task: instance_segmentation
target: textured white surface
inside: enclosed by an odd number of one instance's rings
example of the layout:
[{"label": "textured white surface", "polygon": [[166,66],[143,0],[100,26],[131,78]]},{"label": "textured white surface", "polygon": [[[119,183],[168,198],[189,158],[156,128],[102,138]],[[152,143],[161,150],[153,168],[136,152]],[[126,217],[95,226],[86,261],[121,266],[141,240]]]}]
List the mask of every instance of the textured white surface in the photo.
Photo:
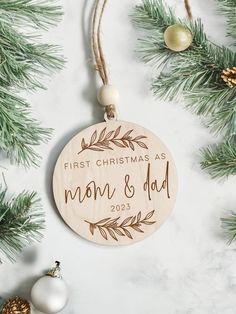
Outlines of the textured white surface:
[{"label": "textured white surface", "polygon": [[[152,69],[137,61],[134,54],[137,32],[130,23],[129,14],[137,1],[109,1],[103,24],[104,48],[108,63],[112,83],[118,87],[120,95],[119,118],[140,124],[154,132],[163,140],[172,152],[176,162],[179,176],[179,193],[175,209],[169,220],[155,234],[143,241],[132,246],[116,248],[98,246],[83,240],[69,229],[59,216],[52,199],[51,180],[54,164],[60,151],[70,138],[80,130],[102,119],[101,108],[96,103],[96,92],[94,76],[90,67],[89,41],[87,29],[92,0],[63,0],[65,14],[62,24],[44,37],[49,41],[61,44],[68,62],[65,69],[48,83],[48,91],[42,91],[28,97],[33,104],[34,114],[44,125],[55,128],[54,137],[49,144],[39,147],[43,160],[40,169],[32,169],[26,172],[22,169],[7,165],[8,169],[5,174],[12,193],[27,189],[37,190],[41,195],[47,218],[47,229],[42,243],[25,251],[17,263],[13,265],[6,263],[0,267],[0,294],[4,297],[15,295],[29,296],[29,291],[36,278],[57,259],[61,261],[64,269],[64,276],[70,288],[71,296],[69,304],[63,314],[118,314],[122,313],[137,314],[234,314],[236,310],[236,254],[233,246],[228,247],[222,235],[219,219],[225,209],[233,209],[236,203],[235,186],[235,178],[224,182],[213,181],[199,167],[198,149],[215,140],[202,125],[198,118],[183,109],[183,104],[164,103],[154,99],[149,89]],[[192,0],[193,14],[203,19],[206,29],[211,39],[219,43],[227,43],[224,18],[217,14],[214,0]],[[173,5],[180,15],[185,14],[182,1],[167,1]]]}]

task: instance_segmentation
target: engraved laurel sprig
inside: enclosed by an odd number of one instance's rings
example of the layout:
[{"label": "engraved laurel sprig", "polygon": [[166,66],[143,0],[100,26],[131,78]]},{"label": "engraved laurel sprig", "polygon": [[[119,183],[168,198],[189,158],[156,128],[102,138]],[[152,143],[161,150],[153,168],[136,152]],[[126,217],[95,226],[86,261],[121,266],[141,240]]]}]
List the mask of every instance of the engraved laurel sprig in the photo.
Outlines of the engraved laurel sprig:
[{"label": "engraved laurel sprig", "polygon": [[140,211],[137,215],[131,216],[125,219],[120,223],[117,221],[121,218],[119,217],[114,219],[109,217],[101,220],[95,223],[90,222],[85,220],[85,222],[89,224],[89,229],[91,234],[94,235],[95,229],[99,231],[101,235],[104,239],[108,240],[108,235],[114,239],[114,240],[118,241],[118,236],[125,236],[133,240],[132,231],[143,233],[145,232],[139,227],[142,227],[142,225],[151,225],[157,222],[155,221],[150,221],[150,220],[154,214],[155,210],[154,210],[150,212],[142,219],[141,218],[141,213]]},{"label": "engraved laurel sprig", "polygon": [[87,143],[86,143],[84,138],[82,139],[81,144],[81,149],[82,150],[77,153],[79,154],[85,150],[89,150],[101,152],[107,150],[114,150],[111,146],[112,144],[117,147],[124,148],[129,148],[134,151],[135,149],[135,144],[141,147],[141,148],[148,149],[147,145],[142,141],[140,140],[147,138],[146,136],[142,135],[137,136],[132,138],[131,134],[134,130],[132,129],[128,131],[122,136],[120,134],[121,130],[121,126],[120,126],[115,130],[114,130],[107,132],[107,128],[106,127],[98,134],[97,130],[94,131],[89,142]]}]

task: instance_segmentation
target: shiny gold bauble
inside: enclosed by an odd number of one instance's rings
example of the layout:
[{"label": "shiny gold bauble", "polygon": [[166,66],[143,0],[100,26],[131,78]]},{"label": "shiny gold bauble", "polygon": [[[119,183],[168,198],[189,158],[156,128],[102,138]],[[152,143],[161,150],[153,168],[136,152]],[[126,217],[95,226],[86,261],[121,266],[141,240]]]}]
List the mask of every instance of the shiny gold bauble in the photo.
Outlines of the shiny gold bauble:
[{"label": "shiny gold bauble", "polygon": [[191,44],[193,39],[193,38],[192,34],[189,29],[184,26],[180,24],[175,24],[170,26],[165,30],[164,35],[164,40],[168,48],[173,51],[178,52],[186,50]]},{"label": "shiny gold bauble", "polygon": [[2,314],[30,314],[31,310],[30,309],[30,305],[28,301],[23,299],[19,297],[14,297],[16,298],[9,299],[4,305],[2,310]]}]

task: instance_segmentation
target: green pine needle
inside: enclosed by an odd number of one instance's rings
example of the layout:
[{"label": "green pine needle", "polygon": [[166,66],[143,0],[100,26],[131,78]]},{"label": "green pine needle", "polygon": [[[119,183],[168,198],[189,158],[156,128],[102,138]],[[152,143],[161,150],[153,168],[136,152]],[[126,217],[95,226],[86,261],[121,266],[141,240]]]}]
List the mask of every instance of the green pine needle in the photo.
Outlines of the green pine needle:
[{"label": "green pine needle", "polygon": [[7,190],[0,187],[0,251],[2,255],[6,257],[11,261],[15,261],[16,258],[22,250],[25,247],[30,244],[34,241],[39,241],[42,237],[41,231],[44,229],[44,215],[42,211],[40,203],[35,192],[24,192],[20,193],[17,197],[7,200],[6,194]]},{"label": "green pine needle", "polygon": [[222,226],[222,227],[224,230],[225,234],[228,239],[228,242],[229,244],[236,240],[236,214],[235,212],[231,212],[230,214],[226,216],[221,218]]},{"label": "green pine needle", "polygon": [[220,144],[209,147],[202,150],[203,158],[201,165],[203,169],[207,169],[213,178],[227,177],[231,175],[236,175],[236,138],[235,136]]},{"label": "green pine needle", "polygon": [[[186,20],[181,20],[176,17],[174,11],[161,0],[143,0],[142,4],[135,7],[132,17],[134,24],[141,29],[143,34],[138,43],[137,52],[143,62],[152,64],[157,72],[157,77],[153,79],[152,87],[153,93],[158,97],[167,100],[177,100],[182,96],[185,100],[188,108],[197,114],[203,116],[209,129],[214,133],[224,135],[227,143],[218,147],[207,148],[204,152],[202,166],[211,172],[215,178],[223,175],[236,174],[236,163],[231,161],[232,155],[228,156],[230,160],[225,159],[228,152],[235,152],[236,148],[232,146],[232,141],[227,141],[236,135],[236,88],[232,88],[228,87],[221,77],[222,71],[226,68],[231,68],[236,65],[236,54],[232,51],[224,46],[220,47],[211,42],[206,35],[201,20],[192,21]],[[166,47],[163,34],[167,27],[176,23],[180,23],[190,30],[193,35],[193,41],[190,47],[184,51],[180,52],[174,52]],[[217,166],[218,156],[221,164]],[[228,163],[230,163],[229,169],[226,170]],[[234,18],[236,22],[236,16]]]},{"label": "green pine needle", "polygon": [[45,88],[41,81],[45,75],[49,75],[63,68],[64,61],[57,46],[48,44],[40,43],[38,32],[30,35],[17,29],[21,29],[32,27],[37,30],[40,28],[46,29],[57,22],[60,18],[62,14],[61,7],[56,5],[54,0],[2,0],[0,3],[0,150],[14,162],[28,167],[32,165],[36,166],[40,158],[35,150],[35,146],[47,141],[51,133],[51,129],[43,129],[35,119],[31,118],[29,104],[17,95],[22,90],[34,90],[38,88]]},{"label": "green pine needle", "polygon": [[16,97],[4,90],[0,88],[0,127],[0,149],[9,157],[12,162],[28,167],[32,165],[37,166],[38,162],[40,158],[33,148],[34,146],[39,145],[42,141],[46,142],[50,137],[52,129],[45,129],[40,127],[37,121],[30,117],[28,108],[29,106],[23,99]]},{"label": "green pine needle", "polygon": [[47,29],[50,26],[54,25],[61,19],[62,13],[61,7],[57,5],[55,0],[1,0],[0,7],[0,21],[3,21],[11,25],[18,26],[24,23],[31,27],[35,27]]},{"label": "green pine needle", "polygon": [[228,36],[234,37],[236,40],[236,4],[235,0],[218,0],[220,8],[220,10],[219,11],[224,13],[226,16],[227,20]]},{"label": "green pine needle", "polygon": [[12,26],[0,22],[0,59],[1,63],[0,68],[0,86],[7,87],[14,87],[24,89],[44,88],[40,81],[43,75],[48,75],[63,68],[64,61],[58,54],[59,48],[56,46],[45,44],[34,43],[31,38],[18,32]]},{"label": "green pine needle", "polygon": [[[192,105],[196,113],[204,112],[205,114],[209,112],[209,107],[216,109],[215,102],[211,96],[220,90],[224,94],[229,93],[231,96],[229,100],[231,104],[231,110],[225,110],[225,100],[223,96],[217,103],[218,105],[209,125],[212,131],[216,133],[224,133],[228,135],[236,134],[236,126],[233,122],[235,117],[232,112],[236,106],[236,92],[231,90],[220,77],[222,70],[228,67],[233,67],[236,63],[236,54],[224,47],[219,47],[208,41],[200,19],[194,22],[177,19],[171,9],[165,6],[163,0],[144,0],[142,6],[137,6],[132,15],[133,20],[136,25],[146,30],[144,38],[139,39],[138,52],[142,61],[153,64],[156,69],[161,71],[157,78],[153,80],[152,89],[157,97],[168,100],[178,100],[180,96],[185,98],[189,109]],[[180,23],[190,29],[193,35],[193,42],[190,48],[182,52],[177,53],[170,50],[165,46],[163,34],[166,28],[176,22]],[[198,94],[205,95],[206,88],[208,98],[204,100]]]},{"label": "green pine needle", "polygon": [[131,18],[136,26],[148,30],[155,31],[162,37],[163,33],[167,26],[174,24],[180,20],[175,16],[174,11],[170,7],[166,6],[162,0],[144,0],[142,4],[135,7],[135,11],[131,14]]},{"label": "green pine needle", "polygon": [[[50,139],[51,129],[43,129],[36,120],[31,117],[30,105],[18,95],[20,91],[46,87],[41,82],[43,76],[51,74],[59,70],[63,67],[64,61],[57,46],[41,43],[39,41],[38,28],[47,29],[58,22],[62,14],[61,7],[57,6],[55,0],[1,0],[0,3],[0,149],[11,161],[28,167],[32,165],[36,166],[40,158],[34,147]],[[40,203],[35,192],[23,192],[14,198],[7,200],[6,193],[8,192],[0,186],[0,254],[12,261],[14,261],[23,248],[34,241],[40,240],[42,236],[41,232],[44,227],[44,218]],[[29,35],[21,30],[26,29],[33,28],[34,33]]]}]

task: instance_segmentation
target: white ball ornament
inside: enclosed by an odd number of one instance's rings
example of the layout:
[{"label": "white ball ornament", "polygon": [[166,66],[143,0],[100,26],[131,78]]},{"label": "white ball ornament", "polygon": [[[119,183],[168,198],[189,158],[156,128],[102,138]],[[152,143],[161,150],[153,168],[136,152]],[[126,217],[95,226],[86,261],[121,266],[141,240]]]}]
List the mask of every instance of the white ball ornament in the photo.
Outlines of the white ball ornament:
[{"label": "white ball ornament", "polygon": [[67,286],[65,282],[61,277],[60,272],[60,263],[56,261],[56,267],[52,268],[48,273],[37,281],[34,285],[31,291],[31,299],[32,303],[38,311],[48,314],[59,313],[66,305],[68,300],[68,290]]},{"label": "white ball ornament", "polygon": [[178,52],[186,50],[191,45],[193,38],[191,31],[186,27],[180,24],[175,24],[170,26],[165,30],[164,35],[164,40],[168,48],[173,51]]},{"label": "white ball ornament", "polygon": [[104,107],[112,105],[117,105],[119,98],[119,93],[117,89],[117,88],[112,85],[103,85],[98,91],[97,96],[98,102]]}]

